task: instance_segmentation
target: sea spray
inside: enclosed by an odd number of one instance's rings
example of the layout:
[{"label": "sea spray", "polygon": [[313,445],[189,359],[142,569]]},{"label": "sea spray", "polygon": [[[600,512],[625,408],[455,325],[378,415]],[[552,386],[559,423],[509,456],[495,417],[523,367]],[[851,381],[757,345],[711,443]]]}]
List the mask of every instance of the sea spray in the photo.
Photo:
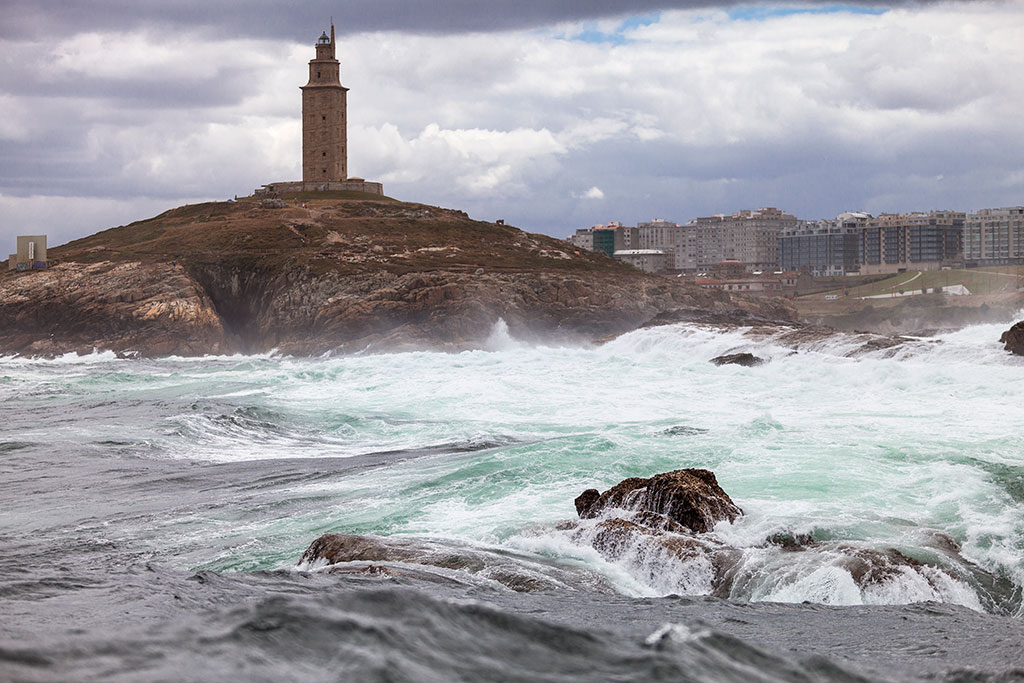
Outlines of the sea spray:
[{"label": "sea spray", "polygon": [[[989,325],[946,335],[898,351],[849,358],[850,336],[840,335],[796,352],[768,338],[676,325],[640,330],[594,347],[538,347],[516,340],[498,320],[484,350],[451,354],[423,352],[302,359],[275,355],[152,360],[120,359],[108,354],[48,360],[4,359],[0,395],[10,434],[3,442],[35,444],[32,448],[138,458],[149,462],[215,464],[226,479],[273,466],[278,474],[253,474],[252,492],[221,500],[217,482],[195,484],[217,504],[205,513],[185,505],[162,511],[159,523],[141,516],[107,519],[104,534],[182,569],[245,570],[289,567],[310,539],[325,531],[431,537],[531,553],[598,571],[627,595],[722,594],[734,600],[810,600],[833,604],[939,601],[1006,613],[1020,612],[1024,518],[1020,490],[1024,426],[1015,398],[1024,388],[1024,364],[997,348]],[[714,531],[716,542],[733,551],[729,588],[717,583],[710,559],[697,557],[685,562],[638,545],[612,560],[594,551],[583,531],[575,537],[554,528],[575,515],[571,501],[581,490],[682,467],[710,468],[747,515]],[[859,585],[847,565],[850,554],[897,551],[918,563],[894,568],[876,582]],[[743,350],[770,360],[758,368],[714,367],[710,358]],[[811,535],[816,545],[792,552],[770,538]],[[947,536],[956,551],[938,552],[934,538]],[[101,528],[86,518],[82,532]]]}]

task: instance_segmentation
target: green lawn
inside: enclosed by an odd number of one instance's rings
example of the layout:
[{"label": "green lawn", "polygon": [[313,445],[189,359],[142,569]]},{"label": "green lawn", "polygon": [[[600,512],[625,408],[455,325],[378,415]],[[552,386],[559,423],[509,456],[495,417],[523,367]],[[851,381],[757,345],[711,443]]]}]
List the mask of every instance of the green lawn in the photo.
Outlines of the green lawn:
[{"label": "green lawn", "polygon": [[964,285],[972,294],[987,294],[1001,292],[1012,292],[1019,286],[1024,286],[1024,266],[1002,266],[973,269],[957,270],[913,271],[897,274],[879,281],[847,290],[847,297],[861,297],[904,292],[919,291],[923,288],[929,291],[936,287],[945,287],[960,284]]}]

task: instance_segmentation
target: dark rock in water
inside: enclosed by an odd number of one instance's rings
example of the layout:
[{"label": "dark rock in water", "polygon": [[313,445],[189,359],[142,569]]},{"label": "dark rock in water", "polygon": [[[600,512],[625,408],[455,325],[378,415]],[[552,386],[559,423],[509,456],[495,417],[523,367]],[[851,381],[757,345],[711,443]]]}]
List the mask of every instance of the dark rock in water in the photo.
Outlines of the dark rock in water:
[{"label": "dark rock in water", "polygon": [[728,597],[741,552],[723,543],[711,535],[694,535],[687,529],[671,521],[672,528],[661,530],[652,526],[648,520],[641,519],[642,515],[652,515],[655,513],[640,513],[632,521],[616,517],[602,520],[593,527],[579,527],[573,533],[574,542],[590,544],[608,562],[624,562],[643,574],[648,582],[656,583],[662,575],[678,572],[678,567],[688,565],[699,573],[706,567],[711,570],[710,584],[711,594],[717,597]]},{"label": "dark rock in water", "polygon": [[703,546],[695,537],[661,533],[644,525],[619,518],[611,518],[600,522],[590,544],[605,558],[611,560],[617,559],[623,555],[629,547],[639,543],[655,544],[663,548],[677,559],[685,560],[700,556],[703,551]]},{"label": "dark rock in water", "polygon": [[665,429],[660,433],[667,436],[688,436],[701,434],[709,432],[708,430],[703,428],[699,428],[682,425],[678,425]]},{"label": "dark rock in water", "polygon": [[1004,345],[1005,350],[1015,354],[1024,356],[1024,321],[1019,321],[1001,335],[1000,340]]},{"label": "dark rock in water", "polygon": [[695,532],[700,533],[710,531],[718,521],[727,520],[731,522],[744,513],[719,486],[713,472],[701,469],[685,469],[657,475],[649,480],[643,502],[645,510],[663,514]]},{"label": "dark rock in water", "polygon": [[585,518],[593,516],[589,514],[589,510],[593,507],[595,502],[600,498],[600,492],[596,489],[587,489],[574,500],[575,507],[579,516]]},{"label": "dark rock in water", "polygon": [[603,579],[586,570],[572,569],[553,563],[547,564],[534,558],[519,557],[513,553],[503,552],[499,553],[466,545],[429,539],[391,538],[377,536],[333,533],[323,535],[312,542],[300,559],[299,564],[324,562],[329,573],[357,574],[382,578],[401,578],[448,584],[473,583],[476,578],[500,584],[519,593],[575,586],[606,593],[611,590]]},{"label": "dark rock in water", "polygon": [[786,531],[773,534],[767,537],[766,542],[771,545],[776,545],[787,551],[801,551],[816,545],[816,543],[811,534],[799,534]]},{"label": "dark rock in water", "polygon": [[753,367],[761,365],[767,362],[766,360],[749,353],[737,353],[724,355],[711,359],[711,362],[718,366],[730,364],[740,365],[746,367]]},{"label": "dark rock in water", "polygon": [[[595,490],[589,490],[576,499],[576,507],[581,518],[594,518],[605,508],[622,508],[655,515],[646,515],[640,520],[658,528],[665,528],[669,522],[680,525],[696,533],[703,533],[711,530],[717,522],[723,520],[733,521],[743,513],[718,484],[713,472],[702,469],[683,469],[656,475],[648,479],[630,477],[595,498]],[[665,524],[658,524],[661,515],[666,519]]]},{"label": "dark rock in water", "polygon": [[632,509],[631,500],[627,502],[627,498],[634,490],[643,488],[647,485],[648,479],[640,478],[628,478],[594,498],[595,489],[589,489],[583,492],[575,501],[577,512],[581,518],[595,518],[600,511],[608,507],[618,507]]},{"label": "dark rock in water", "polygon": [[921,561],[910,557],[894,548],[874,549],[843,545],[839,545],[835,549],[842,553],[841,566],[848,571],[856,584],[862,588],[874,584],[880,584],[891,580],[898,576],[903,570],[908,569],[920,573],[921,568],[925,566]]}]

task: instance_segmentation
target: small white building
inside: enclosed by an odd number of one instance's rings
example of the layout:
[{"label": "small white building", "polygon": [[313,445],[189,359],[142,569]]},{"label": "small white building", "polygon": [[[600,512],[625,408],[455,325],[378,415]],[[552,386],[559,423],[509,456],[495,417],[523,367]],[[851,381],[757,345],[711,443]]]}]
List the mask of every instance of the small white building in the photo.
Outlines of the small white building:
[{"label": "small white building", "polygon": [[29,236],[16,236],[16,253],[10,255],[8,261],[10,270],[29,270],[35,268],[47,268],[47,235],[31,235]]}]

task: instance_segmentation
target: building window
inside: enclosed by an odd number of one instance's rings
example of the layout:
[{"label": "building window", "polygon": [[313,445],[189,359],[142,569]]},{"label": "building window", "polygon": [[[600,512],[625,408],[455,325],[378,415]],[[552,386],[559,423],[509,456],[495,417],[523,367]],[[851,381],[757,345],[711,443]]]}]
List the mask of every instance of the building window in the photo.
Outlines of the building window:
[{"label": "building window", "polygon": [[326,152],[324,152],[326,151],[322,152],[322,156],[325,157],[326,157]]},{"label": "building window", "polygon": [[321,75],[321,72],[318,71],[317,74],[317,79],[320,79]]},{"label": "building window", "polygon": [[326,121],[327,118],[324,114],[322,117],[322,121]]}]

